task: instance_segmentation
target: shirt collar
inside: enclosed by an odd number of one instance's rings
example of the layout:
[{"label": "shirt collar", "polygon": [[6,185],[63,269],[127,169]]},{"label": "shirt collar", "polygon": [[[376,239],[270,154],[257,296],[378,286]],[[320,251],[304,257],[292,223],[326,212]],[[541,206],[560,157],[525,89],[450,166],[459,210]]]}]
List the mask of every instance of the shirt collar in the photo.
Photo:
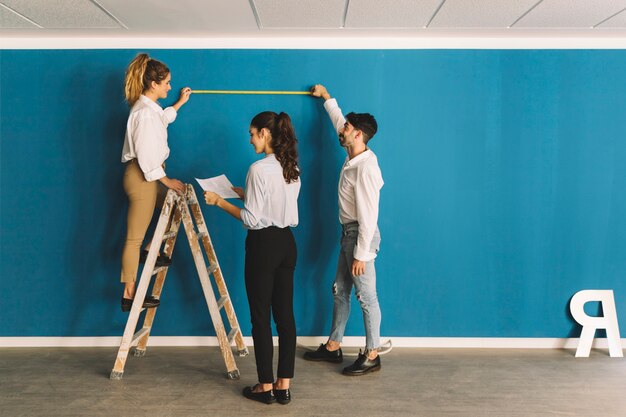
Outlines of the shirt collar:
[{"label": "shirt collar", "polygon": [[143,104],[151,108],[161,114],[163,113],[163,109],[161,108],[159,104],[150,99],[146,96],[142,94],[139,99]]},{"label": "shirt collar", "polygon": [[345,166],[348,167],[353,166],[369,158],[372,153],[370,149],[367,149],[367,150],[363,152],[357,156],[352,159],[349,159],[349,155],[346,159],[346,161]]}]

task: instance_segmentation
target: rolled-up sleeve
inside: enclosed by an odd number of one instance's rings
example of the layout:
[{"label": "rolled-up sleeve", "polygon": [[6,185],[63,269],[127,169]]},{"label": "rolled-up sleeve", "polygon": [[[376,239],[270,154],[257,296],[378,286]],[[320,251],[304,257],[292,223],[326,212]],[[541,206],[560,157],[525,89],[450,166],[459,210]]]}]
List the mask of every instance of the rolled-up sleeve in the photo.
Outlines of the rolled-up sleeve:
[{"label": "rolled-up sleeve", "polygon": [[259,174],[258,170],[253,166],[250,169],[246,178],[246,182],[244,206],[240,214],[242,222],[246,228],[252,229],[259,223],[264,201],[264,188],[263,179]]},{"label": "rolled-up sleeve", "polygon": [[332,98],[324,101],[324,107],[326,110],[337,133],[344,125],[346,121],[345,117],[344,117],[341,109],[338,105],[336,99]]},{"label": "rolled-up sleeve", "polygon": [[145,177],[146,181],[154,181],[166,176],[165,172],[162,167],[164,161],[168,154],[168,150],[164,144],[154,140],[160,136],[158,124],[162,123],[157,117],[147,114],[137,118],[133,138],[135,143],[134,148],[137,155],[138,163]]},{"label": "rolled-up sleeve", "polygon": [[377,166],[366,166],[362,167],[362,172],[357,176],[357,180],[355,186],[355,197],[358,226],[358,238],[353,254],[355,259],[366,262],[376,258],[376,253],[370,250],[373,238],[376,231],[379,209],[380,190],[384,184],[380,170]]},{"label": "rolled-up sleeve", "polygon": [[162,119],[165,125],[167,125],[175,121],[175,120],[177,116],[177,112],[175,108],[170,106],[170,107],[165,108],[162,115]]}]

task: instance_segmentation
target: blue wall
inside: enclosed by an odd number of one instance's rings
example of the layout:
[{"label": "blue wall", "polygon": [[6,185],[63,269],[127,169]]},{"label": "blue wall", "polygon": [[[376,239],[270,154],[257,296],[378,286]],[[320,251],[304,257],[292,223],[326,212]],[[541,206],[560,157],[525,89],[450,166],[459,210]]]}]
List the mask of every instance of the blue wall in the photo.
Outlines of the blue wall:
[{"label": "blue wall", "polygon": [[[317,82],[325,83],[346,111],[368,111],[376,115],[381,129],[372,143],[384,175],[380,220],[383,243],[377,264],[379,296],[383,313],[382,334],[388,336],[565,337],[579,334],[567,311],[569,298],[580,289],[614,289],[622,334],[626,334],[626,58],[624,51],[482,51],[460,50],[395,51],[157,50],[150,53],[170,66],[175,90],[187,85],[199,89],[302,90]],[[127,316],[118,310],[122,286],[118,283],[127,204],[121,185],[123,166],[119,161],[128,110],[122,96],[124,70],[136,50],[86,50],[1,51],[0,336],[120,336]],[[299,249],[295,303],[298,335],[325,335],[329,330],[332,308],[331,292],[338,247],[336,184],[344,156],[319,100],[303,96],[236,96],[194,95],[169,130],[171,152],[167,173],[185,181],[226,173],[236,184],[243,184],[248,165],[258,158],[247,141],[249,119],[262,110],[286,111],[292,116],[300,142],[303,183],[300,205],[301,224],[295,231]],[[214,335],[185,237],[180,236],[153,332],[157,335]],[[243,282],[244,229],[222,211],[203,207],[244,333],[250,335],[249,316]],[[355,304],[347,334],[364,335],[360,309]],[[174,92],[163,104],[174,102]]]}]

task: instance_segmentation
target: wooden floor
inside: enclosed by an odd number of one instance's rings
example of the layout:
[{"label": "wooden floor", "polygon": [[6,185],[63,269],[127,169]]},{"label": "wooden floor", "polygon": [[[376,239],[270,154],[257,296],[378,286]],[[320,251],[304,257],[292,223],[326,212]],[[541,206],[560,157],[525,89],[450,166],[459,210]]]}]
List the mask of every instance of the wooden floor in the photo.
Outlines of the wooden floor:
[{"label": "wooden floor", "polygon": [[422,349],[396,348],[382,358],[382,371],[361,377],[347,377],[340,374],[343,365],[305,362],[302,358],[303,350],[299,349],[292,389],[293,401],[289,405],[255,403],[240,396],[242,387],[256,383],[254,357],[237,358],[242,380],[227,380],[223,363],[217,347],[170,348],[152,347],[143,358],[129,356],[123,380],[111,381],[109,375],[117,352],[116,348],[0,348],[0,415],[9,417],[28,416],[254,416],[608,416],[626,416],[626,359],[610,358],[606,351],[594,351],[590,358],[573,358],[574,351],[564,350],[455,349]]}]

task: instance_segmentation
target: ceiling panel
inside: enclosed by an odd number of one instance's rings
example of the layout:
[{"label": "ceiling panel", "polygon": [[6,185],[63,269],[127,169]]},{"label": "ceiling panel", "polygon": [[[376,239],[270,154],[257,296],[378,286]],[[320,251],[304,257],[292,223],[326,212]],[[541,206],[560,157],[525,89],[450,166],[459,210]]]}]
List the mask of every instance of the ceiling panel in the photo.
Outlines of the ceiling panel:
[{"label": "ceiling panel", "polygon": [[446,0],[439,11],[435,16],[429,26],[429,28],[506,28],[516,21],[517,19],[537,4],[538,0]]},{"label": "ceiling panel", "polygon": [[346,18],[345,27],[354,28],[423,28],[428,23],[442,1],[443,0],[350,0]]},{"label": "ceiling panel", "polygon": [[626,0],[544,0],[535,8],[518,22],[516,23],[515,27],[526,28],[589,28],[594,26],[618,12],[626,7]]},{"label": "ceiling panel", "polygon": [[259,19],[262,28],[339,28],[343,26],[347,0],[253,0]]},{"label": "ceiling panel", "polygon": [[622,29],[626,28],[626,10],[622,10],[621,12],[600,24],[597,28],[609,28]]},{"label": "ceiling panel", "polygon": [[88,0],[2,0],[2,3],[45,28],[55,29],[64,28],[120,28],[119,24],[96,5]]},{"label": "ceiling panel", "polygon": [[35,29],[38,27],[36,25],[23,18],[17,14],[10,10],[0,5],[0,28],[5,29],[13,29],[30,28]]},{"label": "ceiling panel", "polygon": [[97,0],[101,5],[120,20],[130,31],[172,33],[237,32],[257,31],[258,27],[249,0],[214,0],[208,1],[186,0],[117,0]]}]

